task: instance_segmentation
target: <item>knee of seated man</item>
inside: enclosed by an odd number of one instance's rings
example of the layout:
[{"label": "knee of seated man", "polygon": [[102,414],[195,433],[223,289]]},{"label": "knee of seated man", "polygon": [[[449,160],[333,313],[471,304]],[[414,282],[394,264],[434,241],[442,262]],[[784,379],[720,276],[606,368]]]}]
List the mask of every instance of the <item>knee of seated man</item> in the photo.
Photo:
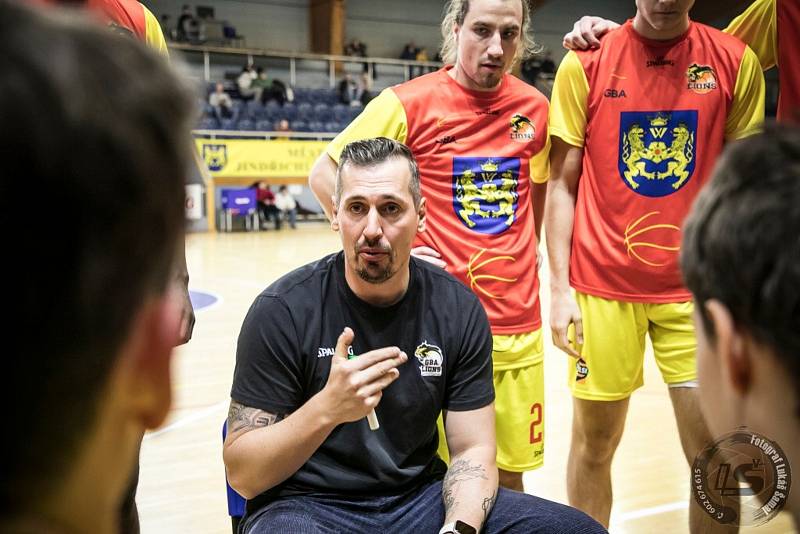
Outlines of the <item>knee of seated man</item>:
[{"label": "knee of seated man", "polygon": [[303,534],[308,533],[317,533],[319,526],[313,517],[306,511],[296,506],[273,506],[252,520],[247,522],[243,530],[247,534],[272,534],[278,532]]},{"label": "knee of seated man", "polygon": [[500,488],[497,501],[485,529],[487,533],[502,531],[512,533],[559,533],[592,534],[607,532],[605,528],[585,513],[569,506],[519,492],[511,491]]}]

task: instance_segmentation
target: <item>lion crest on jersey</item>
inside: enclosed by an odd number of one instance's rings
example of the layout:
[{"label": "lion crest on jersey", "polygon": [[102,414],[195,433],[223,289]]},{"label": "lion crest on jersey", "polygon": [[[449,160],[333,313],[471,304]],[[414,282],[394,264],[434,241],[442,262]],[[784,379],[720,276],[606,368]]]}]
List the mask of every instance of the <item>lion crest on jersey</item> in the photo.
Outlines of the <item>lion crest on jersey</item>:
[{"label": "lion crest on jersey", "polygon": [[695,155],[698,114],[694,109],[689,111],[649,112],[622,112],[620,122],[619,157],[618,163],[620,175],[624,183],[635,193],[650,197],[660,197],[669,195],[681,189],[692,177],[695,169]]},{"label": "lion crest on jersey", "polygon": [[227,146],[224,144],[203,144],[202,152],[203,159],[209,171],[214,172],[221,171],[227,163]]},{"label": "lion crest on jersey", "polygon": [[512,117],[510,121],[510,138],[515,141],[523,143],[535,140],[535,127],[529,118],[516,112]]},{"label": "lion crest on jersey", "polygon": [[706,94],[717,88],[717,75],[713,68],[709,66],[692,63],[688,68],[686,74],[688,80],[687,87],[698,94]]},{"label": "lion crest on jersey", "polygon": [[420,366],[420,371],[422,376],[441,376],[442,372],[443,357],[441,349],[437,346],[430,344],[424,340],[415,350],[415,356],[419,362]]},{"label": "lion crest on jersey", "polygon": [[518,191],[520,167],[520,158],[485,157],[454,157],[453,162],[453,205],[456,216],[468,229],[485,234],[499,234],[510,228],[516,219],[519,196]]}]

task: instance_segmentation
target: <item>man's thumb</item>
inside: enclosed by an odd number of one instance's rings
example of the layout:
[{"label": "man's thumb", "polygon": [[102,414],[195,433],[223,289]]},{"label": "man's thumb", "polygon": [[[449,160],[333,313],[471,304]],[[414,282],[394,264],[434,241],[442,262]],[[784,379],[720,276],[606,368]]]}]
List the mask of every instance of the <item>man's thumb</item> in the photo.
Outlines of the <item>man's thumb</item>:
[{"label": "man's thumb", "polygon": [[347,360],[348,356],[348,348],[352,343],[354,339],[354,334],[351,328],[345,327],[343,331],[338,338],[335,350],[335,357],[341,358]]}]

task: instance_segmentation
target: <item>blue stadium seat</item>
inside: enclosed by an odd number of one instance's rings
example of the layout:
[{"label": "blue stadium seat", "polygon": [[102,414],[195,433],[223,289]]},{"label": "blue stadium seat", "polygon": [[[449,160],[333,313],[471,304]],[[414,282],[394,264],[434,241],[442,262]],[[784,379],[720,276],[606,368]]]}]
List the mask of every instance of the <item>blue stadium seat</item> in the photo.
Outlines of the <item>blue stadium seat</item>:
[{"label": "blue stadium seat", "polygon": [[237,129],[241,131],[253,131],[255,127],[253,120],[245,118],[238,121],[237,125]]},{"label": "blue stadium seat", "polygon": [[302,103],[297,106],[297,119],[309,122],[314,119],[313,109],[312,105],[308,103]]},{"label": "blue stadium seat", "polygon": [[198,125],[199,129],[208,130],[214,130],[219,128],[219,125],[217,119],[213,117],[203,117]]},{"label": "blue stadium seat", "polygon": [[279,115],[280,118],[284,118],[290,121],[297,119],[297,106],[292,103],[285,103],[281,109],[281,113]]},{"label": "blue stadium seat", "polygon": [[245,113],[248,118],[253,119],[257,119],[264,115],[264,108],[259,101],[252,100],[245,103]]},{"label": "blue stadium seat", "polygon": [[308,132],[309,130],[308,124],[304,121],[298,120],[292,121],[290,126],[293,131],[298,132]]},{"label": "blue stadium seat", "polygon": [[361,112],[363,108],[360,104],[356,106],[351,106],[349,109],[349,119],[352,120],[356,118]]},{"label": "blue stadium seat", "polygon": [[268,120],[274,121],[279,119],[283,114],[283,108],[274,101],[270,101],[265,108],[265,114],[264,118]]},{"label": "blue stadium seat", "polygon": [[343,129],[340,123],[331,121],[332,122],[329,122],[325,123],[325,131],[328,132],[337,133],[341,131]]},{"label": "blue stadium seat", "polygon": [[310,94],[310,90],[306,88],[293,88],[294,96],[294,100],[297,105],[304,102],[310,102],[311,100]]},{"label": "blue stadium seat", "polygon": [[220,128],[224,130],[235,130],[236,128],[236,123],[233,119],[229,118],[227,119],[223,119],[220,125]]},{"label": "blue stadium seat", "polygon": [[349,108],[341,103],[338,103],[332,107],[333,116],[336,121],[340,122],[344,122],[348,121],[350,117],[349,114]]},{"label": "blue stadium seat", "polygon": [[308,124],[308,131],[313,132],[324,132],[325,128],[323,123],[319,121],[313,121]]},{"label": "blue stadium seat", "polygon": [[257,121],[255,126],[257,131],[273,131],[273,122],[267,119],[263,119]]},{"label": "blue stadium seat", "polygon": [[326,95],[327,89],[314,89],[310,91],[310,101],[315,104],[325,102],[326,100]]},{"label": "blue stadium seat", "polygon": [[326,96],[325,101],[328,105],[332,106],[339,102],[339,95],[338,90],[334,89],[328,89]]},{"label": "blue stadium seat", "polygon": [[325,122],[331,121],[333,117],[331,107],[324,103],[318,103],[314,108],[314,116],[316,121]]}]

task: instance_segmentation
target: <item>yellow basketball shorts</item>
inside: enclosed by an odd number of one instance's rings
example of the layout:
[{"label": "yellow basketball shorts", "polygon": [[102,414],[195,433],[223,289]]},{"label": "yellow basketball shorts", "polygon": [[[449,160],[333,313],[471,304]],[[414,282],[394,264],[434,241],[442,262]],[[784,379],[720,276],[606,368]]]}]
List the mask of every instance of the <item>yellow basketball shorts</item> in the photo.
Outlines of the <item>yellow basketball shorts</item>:
[{"label": "yellow basketball shorts", "polygon": [[[544,458],[544,350],[542,329],[522,334],[493,336],[493,380],[495,388],[495,397],[497,453],[497,464],[500,469],[513,472],[525,472],[542,466]],[[441,416],[439,420],[439,455],[449,464],[449,457]]]},{"label": "yellow basketball shorts", "polygon": [[[645,347],[645,336],[649,334],[654,351],[655,358],[665,383],[676,384],[696,379],[696,341],[692,317],[693,302],[657,304],[622,302],[576,292],[576,300],[582,315],[584,345],[580,347],[581,359],[572,359],[568,369],[568,381],[574,397],[587,400],[613,401],[629,397],[633,391],[643,385],[643,367]],[[571,328],[570,337],[574,342],[574,332]]]}]

